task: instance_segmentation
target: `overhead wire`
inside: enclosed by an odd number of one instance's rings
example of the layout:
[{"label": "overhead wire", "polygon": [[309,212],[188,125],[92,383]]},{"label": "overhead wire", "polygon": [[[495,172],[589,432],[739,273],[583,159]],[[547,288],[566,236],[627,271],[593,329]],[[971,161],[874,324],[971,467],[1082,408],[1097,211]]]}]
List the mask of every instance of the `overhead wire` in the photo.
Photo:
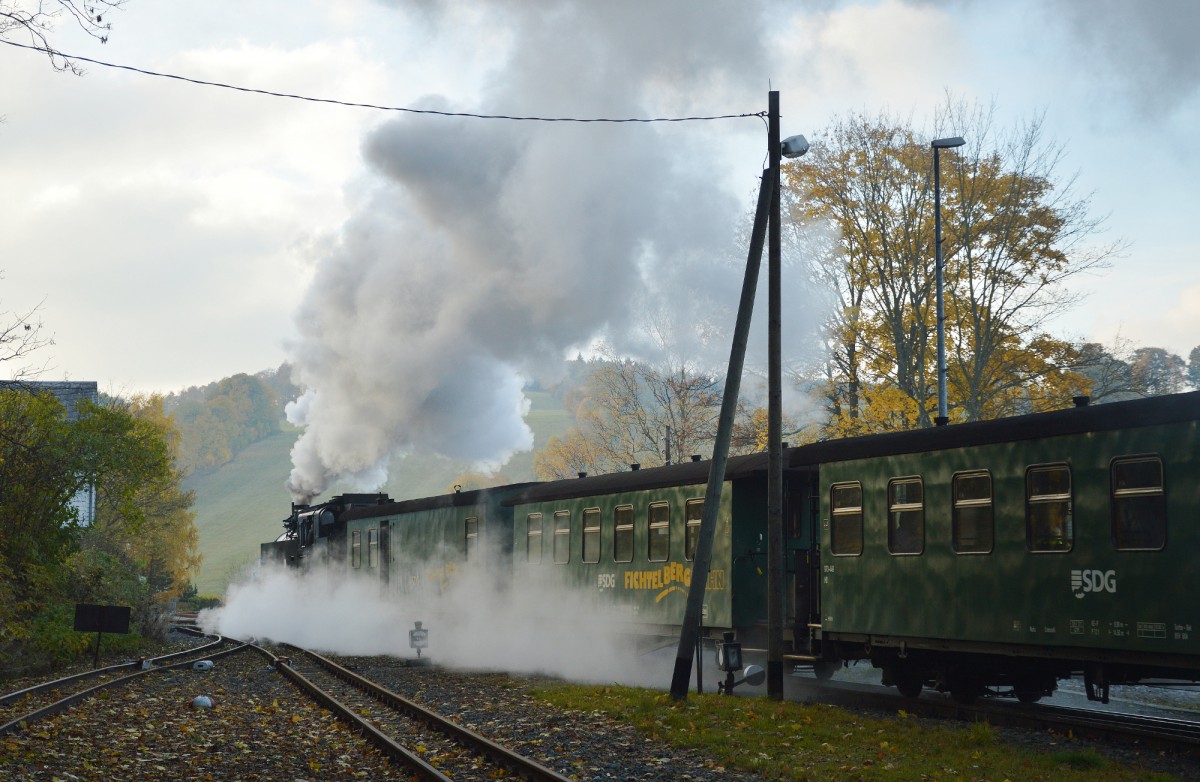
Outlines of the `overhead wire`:
[{"label": "overhead wire", "polygon": [[0,39],[0,43],[15,47],[39,52],[71,61],[84,62],[104,67],[128,71],[147,76],[169,79],[193,84],[273,97],[350,107],[424,115],[477,119],[540,122],[597,123],[659,123],[713,121],[754,117],[765,118],[765,112],[693,116],[636,118],[571,117],[530,116],[465,112],[383,105],[301,95],[235,85],[150,70],[132,66],[113,63],[82,56],[68,54],[46,47],[41,47]]}]

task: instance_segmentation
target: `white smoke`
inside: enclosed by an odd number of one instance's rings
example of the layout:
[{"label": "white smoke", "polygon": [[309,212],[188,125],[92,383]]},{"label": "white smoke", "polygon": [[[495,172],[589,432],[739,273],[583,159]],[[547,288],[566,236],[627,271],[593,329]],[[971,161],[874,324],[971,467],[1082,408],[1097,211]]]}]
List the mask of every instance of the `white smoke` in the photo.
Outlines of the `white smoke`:
[{"label": "white smoke", "polygon": [[[746,206],[741,194],[730,195],[704,160],[711,156],[712,132],[730,133],[730,121],[761,134],[758,119],[726,120],[724,126],[544,123],[402,115],[375,128],[363,146],[372,175],[371,185],[319,269],[297,317],[300,337],[292,352],[296,378],[309,390],[288,412],[305,430],[294,449],[289,488],[299,500],[321,493],[333,480],[348,479],[361,489],[376,488],[390,456],[419,450],[493,467],[532,444],[522,389],[527,379],[560,371],[563,357],[601,335],[620,349],[651,313],[688,322],[736,300],[741,270],[729,262],[731,241]],[[761,16],[755,3],[693,2],[686,11],[660,4],[612,4],[562,0],[548,4],[498,3],[510,42],[507,59],[492,75],[483,105],[465,106],[434,95],[421,103],[424,108],[491,113],[625,117],[760,111],[767,87],[758,62]],[[435,35],[453,13],[479,4],[462,0],[415,9]]]},{"label": "white smoke", "polygon": [[394,563],[393,572],[407,583],[411,574],[421,573],[422,589],[401,594],[382,594],[377,578],[348,578],[346,573],[315,566],[304,571],[278,566],[265,567],[250,580],[229,587],[224,608],[202,611],[199,622],[205,630],[236,638],[286,642],[329,654],[415,657],[408,634],[418,620],[429,633],[429,645],[422,655],[445,667],[553,675],[580,682],[613,682],[659,686],[669,680],[673,657],[638,658],[626,622],[630,616],[592,593],[574,592],[555,583],[510,579],[510,566],[459,568],[438,564],[436,559],[419,563]]}]

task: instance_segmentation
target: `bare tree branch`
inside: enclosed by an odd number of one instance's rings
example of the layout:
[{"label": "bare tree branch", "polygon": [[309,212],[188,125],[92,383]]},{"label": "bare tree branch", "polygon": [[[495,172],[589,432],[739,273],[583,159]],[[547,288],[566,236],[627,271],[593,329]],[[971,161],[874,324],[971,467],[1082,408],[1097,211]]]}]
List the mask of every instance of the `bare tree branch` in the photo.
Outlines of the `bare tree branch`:
[{"label": "bare tree branch", "polygon": [[107,16],[124,5],[125,0],[0,0],[0,38],[23,37],[31,44],[46,51],[52,66],[57,70],[82,75],[83,71],[75,62],[55,51],[50,38],[52,30],[62,18],[70,18],[84,32],[103,43],[107,40],[112,25]]}]

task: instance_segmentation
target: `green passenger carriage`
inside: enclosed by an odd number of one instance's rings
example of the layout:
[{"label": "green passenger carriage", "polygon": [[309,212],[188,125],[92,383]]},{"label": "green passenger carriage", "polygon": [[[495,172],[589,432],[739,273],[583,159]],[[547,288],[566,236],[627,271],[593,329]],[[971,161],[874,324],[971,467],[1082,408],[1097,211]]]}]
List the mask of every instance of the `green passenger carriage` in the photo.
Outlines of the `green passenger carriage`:
[{"label": "green passenger carriage", "polygon": [[1196,555],[1200,545],[1200,392],[818,445],[793,455],[820,464],[821,549],[819,618],[812,641],[827,657],[868,658],[884,670],[884,679],[910,695],[931,684],[967,701],[990,687],[1007,686],[1022,700],[1034,700],[1053,691],[1056,679],[1083,673],[1090,696],[1106,701],[1109,684],[1161,676],[1193,680],[1200,669],[1200,608],[1192,596],[1200,587]]},{"label": "green passenger carriage", "polygon": [[[590,596],[623,619],[625,631],[641,635],[677,636],[690,584],[710,464],[696,459],[685,464],[532,485],[504,503],[514,510],[513,578],[565,586]],[[765,460],[763,455],[730,458],[720,499],[713,552],[703,608],[702,625],[709,635],[733,628],[750,635],[765,616]]]},{"label": "green passenger carriage", "polygon": [[[784,452],[785,659],[825,677],[850,661],[868,660],[883,671],[883,681],[912,696],[931,686],[967,701],[988,691],[1032,701],[1052,692],[1060,679],[1082,674],[1090,697],[1107,701],[1109,684],[1153,680],[1200,681],[1200,565],[1200,391],[991,421],[803,445]],[[686,604],[710,463],[697,460],[685,464],[393,502],[384,495],[346,495],[317,506],[294,508],[280,540],[262,545],[263,558],[300,565],[322,553],[333,565],[380,581],[384,595],[435,595],[463,573],[486,567],[497,587],[533,585],[549,611],[580,605],[555,599],[567,590],[590,597],[598,611],[620,615],[620,631],[646,637],[677,637]],[[733,630],[747,647],[766,647],[767,585],[767,457],[759,454],[728,459],[701,622],[707,638]]]}]

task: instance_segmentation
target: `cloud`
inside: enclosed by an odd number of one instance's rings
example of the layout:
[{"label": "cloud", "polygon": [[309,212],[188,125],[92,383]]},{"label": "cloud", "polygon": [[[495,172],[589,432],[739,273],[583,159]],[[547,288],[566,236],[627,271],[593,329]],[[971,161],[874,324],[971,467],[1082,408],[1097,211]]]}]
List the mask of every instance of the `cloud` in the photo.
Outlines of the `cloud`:
[{"label": "cloud", "polygon": [[945,11],[930,5],[886,0],[878,4],[840,3],[793,14],[778,27],[771,39],[772,61],[783,65],[782,82],[789,87],[788,103],[803,107],[803,117],[821,116],[853,106],[883,108],[879,103],[881,97],[893,108],[938,104],[947,88],[965,91],[966,83],[959,75],[968,71],[974,58],[962,30],[960,20]]},{"label": "cloud", "polygon": [[[38,56],[16,53],[0,92],[8,120],[0,129],[5,149],[39,151],[7,158],[0,194],[11,207],[0,218],[7,245],[5,305],[18,309],[45,298],[42,316],[56,339],[51,374],[112,380],[120,391],[150,389],[124,385],[133,377],[159,390],[214,380],[214,367],[253,372],[281,362],[291,312],[311,271],[299,251],[323,231],[332,231],[345,213],[340,187],[357,162],[355,143],[367,123],[364,115],[160,80],[95,68],[84,78],[54,74]],[[293,49],[245,44],[185,50],[144,66],[209,79],[346,95],[350,88],[345,68],[357,64],[356,84],[373,84],[381,72],[360,58],[356,43],[334,41]]]},{"label": "cloud", "polygon": [[1191,0],[1161,0],[1152,4],[1133,0],[1054,0],[1043,7],[1043,12],[1052,23],[1060,25],[1074,38],[1083,52],[1086,67],[1104,72],[1108,78],[1096,83],[1120,85],[1126,99],[1143,113],[1157,116],[1174,110],[1181,104],[1194,99],[1200,86],[1200,49],[1195,44],[1195,30],[1200,28],[1200,6]]}]

